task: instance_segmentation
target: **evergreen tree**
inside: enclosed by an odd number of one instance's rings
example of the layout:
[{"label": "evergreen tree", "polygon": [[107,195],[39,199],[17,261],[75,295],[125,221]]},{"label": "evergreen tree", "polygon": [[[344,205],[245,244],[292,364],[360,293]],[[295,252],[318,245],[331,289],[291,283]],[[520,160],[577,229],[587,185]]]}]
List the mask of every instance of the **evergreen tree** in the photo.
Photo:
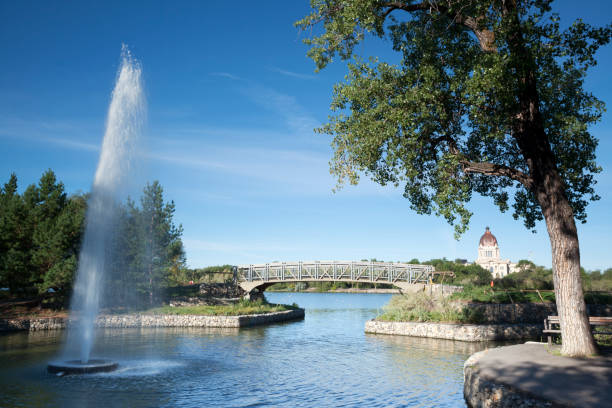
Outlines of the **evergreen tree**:
[{"label": "evergreen tree", "polygon": [[120,208],[117,227],[118,233],[114,242],[110,247],[109,265],[108,284],[111,289],[106,299],[109,305],[152,305],[160,300],[164,289],[171,283],[176,283],[185,269],[185,255],[181,238],[182,226],[174,226],[173,219],[175,208],[174,202],[164,203],[163,189],[157,180],[152,183],[145,186],[139,207],[131,198]]},{"label": "evergreen tree", "polygon": [[38,185],[30,185],[21,196],[17,190],[17,178],[14,173],[3,187],[0,199],[0,285],[8,287],[13,294],[25,294],[43,293],[51,288],[66,296],[70,291],[77,264],[77,257],[81,239],[86,200],[81,196],[67,197],[62,183],[58,182],[54,173],[49,170],[42,175]]},{"label": "evergreen tree", "polygon": [[0,191],[0,286],[9,288],[10,292],[14,294],[19,293],[28,287],[30,279],[29,258],[29,246],[30,235],[28,227],[26,206],[22,198],[17,191],[18,186],[16,174],[12,173],[9,180]]},{"label": "evergreen tree", "polygon": [[182,234],[182,226],[176,227],[172,221],[175,210],[175,202],[163,203],[163,189],[157,180],[152,183],[145,186],[141,200],[142,221],[145,237],[145,259],[144,263],[146,280],[148,284],[148,299],[150,304],[154,303],[156,297],[159,293],[160,288],[167,286],[169,281],[171,268],[179,268],[185,263],[185,257],[182,242],[180,238]]}]

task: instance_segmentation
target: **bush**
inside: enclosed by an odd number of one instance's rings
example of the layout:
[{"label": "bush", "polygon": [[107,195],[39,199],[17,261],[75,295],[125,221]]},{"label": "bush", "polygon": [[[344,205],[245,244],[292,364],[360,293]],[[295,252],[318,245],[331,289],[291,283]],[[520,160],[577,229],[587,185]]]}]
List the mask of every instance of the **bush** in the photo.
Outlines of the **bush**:
[{"label": "bush", "polygon": [[470,323],[478,323],[482,321],[483,317],[480,312],[471,308],[463,302],[455,301],[442,296],[430,295],[424,292],[406,294],[393,296],[390,301],[384,308],[384,313],[377,318],[378,320],[391,321],[443,322]]},{"label": "bush", "polygon": [[492,279],[493,280],[491,272],[482,268],[480,265],[474,264],[465,264],[461,262],[451,261],[444,259],[436,259],[421,263],[434,266],[437,271],[450,271],[454,272],[455,278],[441,277],[436,278],[436,283],[442,283],[442,278],[444,283],[460,285],[488,285]]}]

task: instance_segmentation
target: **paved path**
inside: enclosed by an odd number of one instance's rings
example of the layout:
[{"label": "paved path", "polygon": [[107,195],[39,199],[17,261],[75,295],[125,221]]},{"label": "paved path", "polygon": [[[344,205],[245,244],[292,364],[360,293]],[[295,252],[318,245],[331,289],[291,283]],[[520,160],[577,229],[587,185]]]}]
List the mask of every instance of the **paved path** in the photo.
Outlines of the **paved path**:
[{"label": "paved path", "polygon": [[612,407],[612,356],[601,357],[586,359],[577,359],[558,356],[548,352],[545,344],[537,343],[528,343],[496,348],[485,351],[478,361],[479,374],[481,378],[498,383],[502,383],[519,390],[558,404],[579,407]]}]

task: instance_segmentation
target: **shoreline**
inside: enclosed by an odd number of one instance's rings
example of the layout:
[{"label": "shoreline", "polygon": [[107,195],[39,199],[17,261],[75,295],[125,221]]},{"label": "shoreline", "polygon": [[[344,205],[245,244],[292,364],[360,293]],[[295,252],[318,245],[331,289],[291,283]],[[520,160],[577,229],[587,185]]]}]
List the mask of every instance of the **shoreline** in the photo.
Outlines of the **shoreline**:
[{"label": "shoreline", "polygon": [[520,323],[496,324],[473,324],[451,323],[423,322],[398,322],[378,321],[373,319],[367,321],[365,325],[365,333],[384,335],[395,335],[453,340],[469,342],[476,342],[531,339],[540,337],[542,330],[542,324]]},{"label": "shoreline", "polygon": [[[135,328],[150,327],[154,328],[167,327],[205,327],[238,328],[304,319],[305,310],[300,308],[291,310],[259,314],[226,316],[222,315],[186,315],[164,314],[143,314],[101,315],[96,319],[95,328]],[[28,318],[0,319],[0,332],[26,331],[59,330],[67,328],[71,323],[68,317],[42,317],[40,318]]]}]

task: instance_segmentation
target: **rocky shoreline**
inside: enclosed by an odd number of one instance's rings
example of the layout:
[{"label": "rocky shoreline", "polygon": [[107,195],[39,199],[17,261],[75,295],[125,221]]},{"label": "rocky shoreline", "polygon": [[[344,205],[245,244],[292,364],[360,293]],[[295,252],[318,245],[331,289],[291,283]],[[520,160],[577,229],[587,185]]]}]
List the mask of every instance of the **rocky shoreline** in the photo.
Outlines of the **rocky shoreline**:
[{"label": "rocky shoreline", "polygon": [[[481,317],[479,324],[427,322],[407,322],[385,321],[373,319],[365,323],[365,332],[375,334],[397,335],[466,341],[471,342],[539,339],[542,335],[543,321],[547,316],[556,314],[556,305],[549,303],[501,304],[472,304],[466,305]],[[607,316],[612,315],[612,305],[586,305],[591,316]]]},{"label": "rocky shoreline", "polygon": [[[136,314],[114,315],[100,315],[96,322],[96,327],[103,328],[142,328],[149,327],[153,328],[168,327],[207,327],[238,328],[303,319],[305,315],[304,309],[299,309],[261,314],[232,316],[194,315],[172,315]],[[53,317],[51,318],[36,318],[0,319],[0,332],[15,331],[32,331],[65,329],[72,322],[67,318]]]},{"label": "rocky shoreline", "polygon": [[372,334],[396,335],[454,340],[473,342],[490,341],[517,340],[538,338],[541,334],[542,330],[542,324],[517,323],[501,324],[470,324],[448,323],[418,322],[392,322],[373,320],[368,320],[365,326],[365,332]]}]

